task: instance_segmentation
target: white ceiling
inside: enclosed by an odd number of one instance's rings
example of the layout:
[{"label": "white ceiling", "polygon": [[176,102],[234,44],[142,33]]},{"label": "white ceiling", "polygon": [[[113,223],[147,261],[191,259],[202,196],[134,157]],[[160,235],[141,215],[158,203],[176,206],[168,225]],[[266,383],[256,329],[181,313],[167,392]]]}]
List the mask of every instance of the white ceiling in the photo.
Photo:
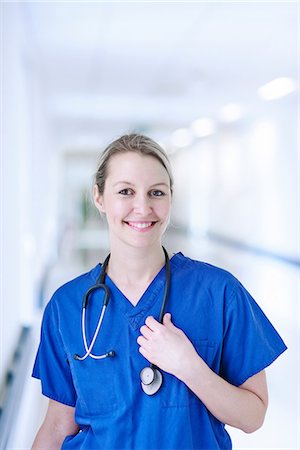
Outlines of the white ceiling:
[{"label": "white ceiling", "polygon": [[51,119],[63,135],[79,141],[92,134],[96,140],[110,134],[118,134],[126,129],[137,127],[153,130],[162,138],[178,127],[187,126],[193,120],[203,116],[214,117],[220,107],[229,102],[241,102],[247,107],[261,107],[257,92],[258,87],[276,77],[289,76],[297,79],[298,63],[298,2],[145,2],[110,2],[31,2],[19,4],[27,35],[27,58],[42,84],[47,106]]}]

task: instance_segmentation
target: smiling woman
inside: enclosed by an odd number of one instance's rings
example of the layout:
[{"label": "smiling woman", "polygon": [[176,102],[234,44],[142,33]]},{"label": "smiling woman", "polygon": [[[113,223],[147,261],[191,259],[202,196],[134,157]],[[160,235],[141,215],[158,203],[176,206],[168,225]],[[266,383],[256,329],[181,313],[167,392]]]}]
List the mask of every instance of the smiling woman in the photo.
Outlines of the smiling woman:
[{"label": "smiling woman", "polygon": [[263,424],[268,402],[267,383],[264,369],[287,348],[283,341],[252,297],[234,276],[222,269],[186,257],[181,253],[171,255],[162,247],[161,240],[169,222],[172,201],[173,179],[168,159],[163,149],[147,136],[132,134],[117,139],[104,151],[96,174],[93,192],[95,204],[100,213],[106,215],[110,241],[110,253],[104,262],[58,289],[48,304],[44,314],[40,344],[32,375],[41,380],[43,393],[50,399],[47,415],[33,445],[34,450],[43,448],[64,449],[167,449],[230,450],[233,446],[224,425],[231,425],[248,433],[256,430]]},{"label": "smiling woman", "polygon": [[111,249],[113,254],[123,254],[128,250],[123,247],[145,246],[151,252],[153,248],[161,247],[161,238],[169,222],[171,202],[171,194],[170,179],[166,170],[156,157],[146,156],[139,153],[128,152],[113,155],[110,159],[107,169],[104,192],[100,194],[98,184],[94,188],[94,197],[96,206],[101,213],[105,213],[109,228],[110,242]]}]

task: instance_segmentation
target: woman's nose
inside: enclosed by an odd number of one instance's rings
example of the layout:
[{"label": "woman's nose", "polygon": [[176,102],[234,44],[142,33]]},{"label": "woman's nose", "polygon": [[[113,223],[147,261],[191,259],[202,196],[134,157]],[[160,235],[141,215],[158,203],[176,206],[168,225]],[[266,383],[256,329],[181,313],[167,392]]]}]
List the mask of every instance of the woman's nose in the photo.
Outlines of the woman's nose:
[{"label": "woman's nose", "polygon": [[151,199],[146,195],[142,194],[140,195],[136,195],[135,199],[134,206],[135,211],[140,213],[141,214],[145,215],[152,211],[151,203]]}]

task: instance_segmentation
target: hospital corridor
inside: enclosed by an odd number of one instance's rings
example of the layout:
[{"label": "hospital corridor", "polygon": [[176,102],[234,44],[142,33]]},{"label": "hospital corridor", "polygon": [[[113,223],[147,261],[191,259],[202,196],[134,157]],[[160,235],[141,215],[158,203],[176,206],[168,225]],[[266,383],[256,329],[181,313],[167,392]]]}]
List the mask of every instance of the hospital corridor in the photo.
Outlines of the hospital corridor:
[{"label": "hospital corridor", "polygon": [[[247,1],[190,2],[178,1],[102,1],[90,2],[62,1],[1,1],[0,43],[1,47],[1,230],[0,387],[0,450],[29,450],[46,414],[49,399],[41,393],[41,381],[31,376],[41,336],[41,325],[46,305],[60,286],[103,263],[110,250],[110,237],[105,214],[98,211],[93,200],[94,178],[103,150],[120,135],[135,133],[150,137],[164,149],[171,164],[174,180],[169,223],[161,243],[174,258],[186,257],[221,268],[233,275],[250,294],[281,337],[288,349],[266,364],[269,404],[263,426],[252,434],[226,424],[234,450],[300,450],[300,213],[299,106],[300,1],[265,2]],[[109,338],[104,317],[96,342]],[[131,390],[140,389],[140,397],[147,395],[140,388],[140,375],[136,372]],[[80,310],[76,320],[67,316],[71,329],[86,318]],[[186,288],[183,284],[175,293],[184,306]],[[202,323],[199,317],[185,308],[192,324]],[[181,430],[168,429],[164,433],[183,435],[187,432],[184,426]],[[200,283],[197,296],[204,299],[208,292]],[[55,354],[62,350],[58,341],[51,351]],[[76,332],[85,341],[83,324]],[[257,344],[253,355],[259,355],[264,350]],[[241,343],[240,357],[249,360]],[[163,383],[169,383],[169,375],[163,374]],[[149,443],[149,450],[171,450],[164,447],[154,449]],[[119,331],[120,343],[128,339]],[[86,355],[92,351],[85,342]],[[149,400],[160,397],[158,391]],[[137,446],[130,450],[143,450]]]}]

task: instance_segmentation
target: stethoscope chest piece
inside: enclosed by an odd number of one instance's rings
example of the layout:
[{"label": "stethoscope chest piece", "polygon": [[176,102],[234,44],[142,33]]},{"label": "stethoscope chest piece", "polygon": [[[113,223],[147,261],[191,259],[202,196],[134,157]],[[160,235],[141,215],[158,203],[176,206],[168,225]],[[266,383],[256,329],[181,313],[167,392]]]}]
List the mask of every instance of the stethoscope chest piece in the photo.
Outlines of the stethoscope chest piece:
[{"label": "stethoscope chest piece", "polygon": [[163,381],[161,372],[156,368],[150,367],[146,367],[141,371],[140,376],[141,382],[141,386],[144,392],[148,395],[154,395],[159,390],[161,386]]}]

